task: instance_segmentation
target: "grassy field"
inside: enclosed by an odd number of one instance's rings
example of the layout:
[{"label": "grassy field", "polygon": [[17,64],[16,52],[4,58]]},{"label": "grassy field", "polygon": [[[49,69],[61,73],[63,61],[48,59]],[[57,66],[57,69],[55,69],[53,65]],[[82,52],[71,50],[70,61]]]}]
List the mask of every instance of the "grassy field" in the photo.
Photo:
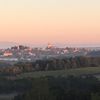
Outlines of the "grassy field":
[{"label": "grassy field", "polygon": [[59,76],[65,76],[72,75],[77,76],[85,74],[92,74],[90,75],[95,74],[99,74],[100,72],[100,67],[88,67],[86,68],[81,68],[71,69],[65,70],[51,71],[44,71],[34,72],[24,73],[18,76],[18,78],[24,78],[33,77],[33,78],[47,76],[56,76],[54,77]]},{"label": "grassy field", "polygon": [[11,93],[13,94],[4,94],[0,95],[0,100],[13,100],[15,98],[13,97],[17,95],[15,94]]},{"label": "grassy field", "polygon": [[[65,70],[51,71],[45,71],[35,72],[25,73],[18,75],[17,79],[18,77],[18,79],[23,78],[27,78],[31,77],[34,78],[46,76],[55,76],[53,77],[61,76],[65,76],[72,75],[77,76],[86,74],[97,75],[97,76],[100,80],[100,67],[89,67],[85,68],[81,68],[71,69]],[[13,99],[16,94],[10,94],[6,95],[0,95],[0,100],[13,100]]]}]

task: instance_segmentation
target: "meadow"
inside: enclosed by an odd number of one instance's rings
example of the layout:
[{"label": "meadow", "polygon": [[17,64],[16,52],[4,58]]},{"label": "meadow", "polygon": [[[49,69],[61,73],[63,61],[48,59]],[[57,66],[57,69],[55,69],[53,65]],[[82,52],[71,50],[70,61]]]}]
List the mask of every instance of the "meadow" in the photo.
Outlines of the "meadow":
[{"label": "meadow", "polygon": [[17,78],[35,78],[39,77],[52,76],[56,77],[59,76],[66,76],[64,77],[71,75],[77,76],[84,75],[92,75],[99,76],[100,74],[100,67],[87,67],[83,68],[79,68],[64,70],[50,71],[43,71],[35,72],[23,73],[17,76]]},{"label": "meadow", "polygon": [[[63,76],[64,77],[71,75],[77,76],[86,75],[93,75],[100,79],[100,67],[86,67],[84,68],[80,68],[70,69],[64,70],[50,71],[46,71],[32,72],[19,74],[16,78],[17,79],[23,79],[26,78],[24,79],[33,78],[39,78],[47,76],[59,77]],[[1,94],[0,96],[0,100],[13,100],[13,99],[15,95],[16,94],[11,93],[13,94]]]}]

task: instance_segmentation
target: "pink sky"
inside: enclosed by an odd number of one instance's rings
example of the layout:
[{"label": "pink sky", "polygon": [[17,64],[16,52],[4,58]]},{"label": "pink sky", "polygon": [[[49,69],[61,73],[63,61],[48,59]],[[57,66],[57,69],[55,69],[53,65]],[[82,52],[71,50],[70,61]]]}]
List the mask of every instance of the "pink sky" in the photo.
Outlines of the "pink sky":
[{"label": "pink sky", "polygon": [[79,0],[71,0],[71,3],[70,1],[62,0],[50,0],[52,1],[46,0],[42,0],[45,2],[41,2],[40,0],[35,1],[29,0],[19,0],[15,2],[12,0],[10,0],[10,3],[7,2],[7,0],[3,0],[6,2],[0,1],[0,41],[7,41],[11,42],[11,41],[19,43],[40,44],[45,44],[49,42],[56,44],[56,43],[65,44],[90,44],[100,44],[100,9],[99,4],[100,4],[99,0],[91,1],[93,0],[84,0],[84,2],[82,2]]}]

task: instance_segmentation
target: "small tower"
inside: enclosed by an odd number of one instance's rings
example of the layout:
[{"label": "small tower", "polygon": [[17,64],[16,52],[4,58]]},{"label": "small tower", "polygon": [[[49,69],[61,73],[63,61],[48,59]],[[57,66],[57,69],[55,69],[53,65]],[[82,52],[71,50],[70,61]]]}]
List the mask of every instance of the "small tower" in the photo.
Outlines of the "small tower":
[{"label": "small tower", "polygon": [[53,47],[54,46],[50,43],[49,42],[47,48],[49,49]]}]

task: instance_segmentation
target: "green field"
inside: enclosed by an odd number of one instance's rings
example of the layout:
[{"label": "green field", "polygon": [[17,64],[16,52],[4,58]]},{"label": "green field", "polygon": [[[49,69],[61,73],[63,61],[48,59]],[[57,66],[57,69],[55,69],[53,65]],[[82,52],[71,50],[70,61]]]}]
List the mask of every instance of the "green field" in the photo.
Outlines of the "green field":
[{"label": "green field", "polygon": [[45,71],[33,72],[25,73],[18,75],[18,78],[26,78],[30,77],[34,78],[38,77],[51,76],[56,76],[54,77],[61,76],[65,76],[72,75],[77,76],[85,74],[91,74],[89,75],[95,74],[99,74],[100,72],[100,67],[88,67],[84,68],[80,68],[72,69],[65,70],[51,71]]},{"label": "green field", "polygon": [[[98,77],[100,80],[100,67],[88,67],[86,68],[81,68],[71,69],[65,70],[51,71],[46,71],[34,72],[24,73],[17,76],[18,79],[22,78],[20,79],[25,78],[35,78],[47,76],[55,76],[53,77],[61,76],[65,76],[72,75],[77,76],[89,74],[90,75],[97,75],[97,79]],[[0,100],[13,100],[13,99],[16,94],[10,94],[6,95],[0,95]]]}]

